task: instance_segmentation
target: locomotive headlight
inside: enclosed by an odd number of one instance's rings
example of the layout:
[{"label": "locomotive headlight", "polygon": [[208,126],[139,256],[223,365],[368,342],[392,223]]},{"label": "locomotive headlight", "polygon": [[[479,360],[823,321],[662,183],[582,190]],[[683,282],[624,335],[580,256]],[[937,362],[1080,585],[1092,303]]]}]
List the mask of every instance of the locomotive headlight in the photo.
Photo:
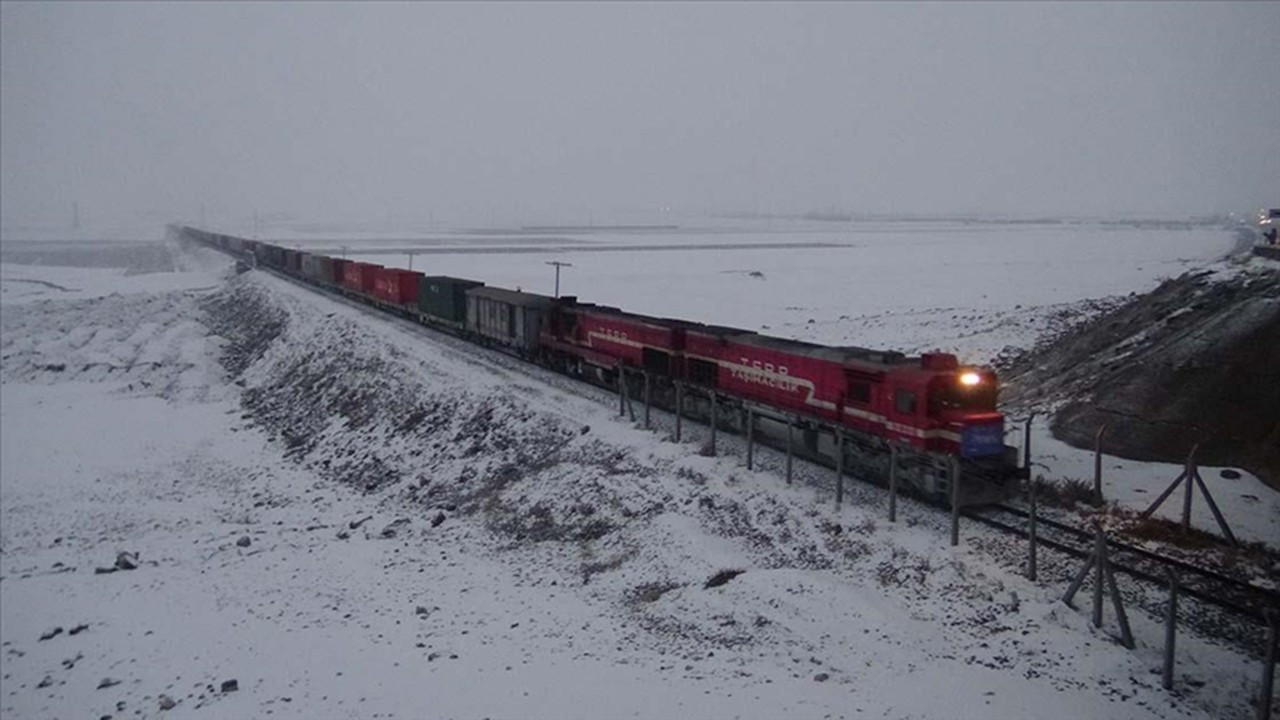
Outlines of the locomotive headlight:
[{"label": "locomotive headlight", "polygon": [[981,383],[981,376],[976,372],[969,371],[961,374],[959,378],[960,383],[965,386],[972,387]]}]

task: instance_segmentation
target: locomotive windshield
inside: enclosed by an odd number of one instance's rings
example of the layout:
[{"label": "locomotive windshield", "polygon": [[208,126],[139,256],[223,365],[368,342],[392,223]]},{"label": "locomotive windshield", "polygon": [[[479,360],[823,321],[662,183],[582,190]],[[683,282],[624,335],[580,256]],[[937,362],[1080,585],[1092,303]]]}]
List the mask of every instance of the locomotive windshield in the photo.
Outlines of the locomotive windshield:
[{"label": "locomotive windshield", "polygon": [[971,381],[970,377],[977,374],[966,373],[962,375],[948,376],[938,383],[934,391],[930,395],[930,414],[947,411],[979,411],[992,412],[996,411],[997,389],[993,376],[987,375],[977,376],[977,381]]}]

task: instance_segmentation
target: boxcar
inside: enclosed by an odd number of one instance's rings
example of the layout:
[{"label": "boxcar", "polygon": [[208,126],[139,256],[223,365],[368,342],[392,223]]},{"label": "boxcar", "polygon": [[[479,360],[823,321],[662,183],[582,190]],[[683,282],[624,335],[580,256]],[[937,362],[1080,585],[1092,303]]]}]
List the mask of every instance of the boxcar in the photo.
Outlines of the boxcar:
[{"label": "boxcar", "polygon": [[461,326],[466,322],[467,303],[466,291],[472,288],[483,286],[482,282],[445,276],[425,276],[419,280],[417,304],[420,312],[432,318]]},{"label": "boxcar", "polygon": [[511,347],[523,353],[529,353],[537,350],[543,318],[555,302],[553,297],[489,287],[475,287],[466,291],[467,312],[466,327],[467,331],[491,343]]},{"label": "boxcar", "polygon": [[323,283],[331,284],[335,282],[335,263],[333,259],[327,256],[318,255],[313,257],[316,267],[316,278]]},{"label": "boxcar", "polygon": [[320,280],[319,261],[320,256],[307,253],[302,253],[301,258],[301,272],[303,276],[309,279],[316,280]]}]

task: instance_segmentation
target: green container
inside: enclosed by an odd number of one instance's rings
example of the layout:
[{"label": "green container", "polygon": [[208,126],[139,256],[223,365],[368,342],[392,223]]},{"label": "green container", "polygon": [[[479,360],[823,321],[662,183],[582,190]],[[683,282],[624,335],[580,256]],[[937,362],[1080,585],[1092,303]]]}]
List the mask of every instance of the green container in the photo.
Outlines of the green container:
[{"label": "green container", "polygon": [[485,284],[481,282],[445,276],[426,276],[419,281],[418,306],[421,312],[429,316],[452,323],[463,324],[466,318],[466,290]]}]

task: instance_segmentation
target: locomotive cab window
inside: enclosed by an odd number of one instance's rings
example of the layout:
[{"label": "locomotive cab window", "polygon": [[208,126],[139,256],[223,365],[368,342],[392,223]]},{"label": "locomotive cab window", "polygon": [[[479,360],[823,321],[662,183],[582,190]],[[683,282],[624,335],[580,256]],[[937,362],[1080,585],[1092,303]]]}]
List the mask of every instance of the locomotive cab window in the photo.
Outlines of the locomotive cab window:
[{"label": "locomotive cab window", "polygon": [[851,401],[859,403],[866,404],[871,401],[871,392],[870,383],[855,381],[849,384],[848,389],[848,396]]},{"label": "locomotive cab window", "polygon": [[916,394],[909,390],[897,389],[894,396],[896,411],[900,414],[913,414],[916,412],[917,402]]},{"label": "locomotive cab window", "polygon": [[559,312],[553,314],[553,322],[552,327],[557,329],[557,334],[567,337],[570,337],[575,334],[577,317],[575,313]]}]

